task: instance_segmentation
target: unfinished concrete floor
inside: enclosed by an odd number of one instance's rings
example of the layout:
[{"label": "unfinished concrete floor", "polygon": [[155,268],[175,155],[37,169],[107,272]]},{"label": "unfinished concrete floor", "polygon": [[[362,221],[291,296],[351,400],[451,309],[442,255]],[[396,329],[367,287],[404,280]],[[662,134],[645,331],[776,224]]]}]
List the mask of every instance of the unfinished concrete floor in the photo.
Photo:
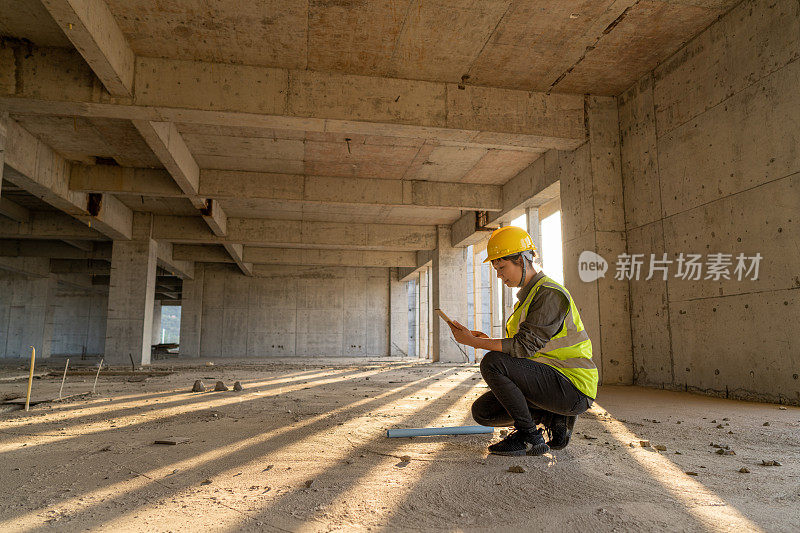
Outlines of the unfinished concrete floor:
[{"label": "unfinished concrete floor", "polygon": [[[603,387],[594,408],[580,418],[570,447],[543,457],[506,458],[486,455],[487,435],[441,438],[387,439],[386,428],[470,424],[469,403],[486,389],[475,365],[436,365],[413,362],[366,362],[321,366],[318,360],[288,363],[242,362],[206,367],[175,364],[175,373],[130,383],[125,376],[101,376],[97,395],[83,400],[42,405],[0,416],[0,475],[6,492],[0,503],[0,531],[60,530],[149,531],[512,530],[597,531],[620,530],[742,530],[797,531],[800,494],[800,408],[724,400],[689,394],[625,387]],[[195,379],[244,383],[243,391],[188,393]],[[59,378],[36,380],[37,397],[57,396]],[[91,376],[70,376],[65,394],[90,390]],[[188,437],[191,441],[173,446],[155,445],[154,440],[169,436]],[[0,383],[0,394],[21,391],[25,383]],[[665,452],[639,446],[642,439],[667,447]],[[711,443],[730,447],[736,455],[719,455]],[[782,466],[760,466],[761,460],[778,460]],[[524,467],[524,474],[507,471],[515,464]]]}]

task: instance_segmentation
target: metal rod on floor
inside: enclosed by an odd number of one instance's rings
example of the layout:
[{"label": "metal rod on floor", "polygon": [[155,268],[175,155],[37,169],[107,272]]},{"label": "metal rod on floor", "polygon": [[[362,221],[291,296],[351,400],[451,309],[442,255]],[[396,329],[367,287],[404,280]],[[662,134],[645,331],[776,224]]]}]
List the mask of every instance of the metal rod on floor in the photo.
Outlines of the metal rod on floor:
[{"label": "metal rod on floor", "polygon": [[391,438],[400,437],[429,436],[454,435],[481,434],[486,434],[495,432],[493,427],[477,425],[472,426],[441,427],[435,428],[421,428],[387,429],[387,437]]},{"label": "metal rod on floor", "polygon": [[31,357],[30,370],[27,390],[27,394],[25,408],[26,411],[29,411],[30,400],[32,387],[32,383],[34,371],[35,357],[35,348],[31,345]]},{"label": "metal rod on floor", "polygon": [[102,367],[104,360],[105,359],[101,359],[101,361],[98,367],[98,368],[94,382],[92,393],[93,394],[95,394],[96,390],[96,386],[100,371]]},{"label": "metal rod on floor", "polygon": [[69,362],[69,358],[67,358],[66,361],[65,367],[59,392],[59,401],[60,399],[61,401],[62,397],[63,388],[67,372]]}]

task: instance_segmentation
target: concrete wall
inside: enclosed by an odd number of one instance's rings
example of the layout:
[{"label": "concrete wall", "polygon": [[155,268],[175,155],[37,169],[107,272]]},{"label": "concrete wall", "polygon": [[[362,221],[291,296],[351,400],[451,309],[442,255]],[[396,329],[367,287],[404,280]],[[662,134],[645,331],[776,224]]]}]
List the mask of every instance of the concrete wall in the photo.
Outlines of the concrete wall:
[{"label": "concrete wall", "polygon": [[50,342],[53,326],[52,313],[48,306],[51,299],[54,280],[49,277],[36,277],[8,271],[0,270],[0,358],[30,358],[30,345],[36,346],[37,358],[45,358],[50,356]]},{"label": "concrete wall", "polygon": [[[622,181],[619,162],[619,139],[616,103],[613,99],[588,97],[586,102],[589,142],[572,152],[548,153],[546,164],[557,172],[561,193],[564,284],[574,298],[584,325],[592,341],[593,359],[599,370],[601,382],[607,384],[630,384],[634,381],[630,330],[629,291],[627,280],[615,280],[613,266],[618,256],[626,251],[626,240],[622,202]],[[610,270],[604,277],[585,282],[579,277],[578,266],[580,254],[585,251],[595,252],[609,262]]]},{"label": "concrete wall", "polygon": [[387,356],[389,352],[390,296],[390,268],[318,267],[280,267],[256,266],[253,277],[245,277],[231,265],[207,264],[203,268],[202,309],[199,356],[204,357],[250,357],[303,355],[312,356]]},{"label": "concrete wall", "polygon": [[758,280],[737,281],[731,265],[731,280],[685,280],[674,277],[677,267],[673,262],[668,280],[631,281],[631,319],[635,382],[643,385],[700,391],[728,397],[800,403],[800,344],[792,326],[800,321],[800,245],[800,50],[800,6],[796,1],[745,1],[619,97],[619,106],[626,227],[629,253],[667,253],[673,261],[679,253],[722,253],[751,255],[762,254]]},{"label": "concrete wall", "polygon": [[103,354],[105,346],[107,302],[107,295],[90,293],[76,289],[65,287],[58,287],[51,300],[53,327],[53,335],[51,345],[51,354],[58,355]]}]

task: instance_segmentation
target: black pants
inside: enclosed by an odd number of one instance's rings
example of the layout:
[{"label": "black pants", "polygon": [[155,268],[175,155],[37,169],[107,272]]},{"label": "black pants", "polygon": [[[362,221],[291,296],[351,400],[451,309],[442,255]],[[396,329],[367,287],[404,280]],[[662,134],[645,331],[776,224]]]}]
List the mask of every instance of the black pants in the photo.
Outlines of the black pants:
[{"label": "black pants", "polygon": [[575,416],[587,410],[592,405],[593,400],[579,391],[565,376],[550,366],[527,359],[514,357],[502,352],[490,351],[483,358],[480,365],[481,374],[491,390],[476,399],[472,406],[472,416],[479,424],[489,426],[513,426],[521,430],[534,429],[538,423],[545,422],[555,415]]}]

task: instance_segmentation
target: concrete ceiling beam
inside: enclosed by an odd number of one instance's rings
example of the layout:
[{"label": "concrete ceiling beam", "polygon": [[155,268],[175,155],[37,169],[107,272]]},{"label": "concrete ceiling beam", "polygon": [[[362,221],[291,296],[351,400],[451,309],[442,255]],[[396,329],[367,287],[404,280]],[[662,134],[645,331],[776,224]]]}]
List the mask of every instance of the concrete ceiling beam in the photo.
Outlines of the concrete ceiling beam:
[{"label": "concrete ceiling beam", "polygon": [[398,275],[399,281],[409,281],[413,276],[415,274],[424,268],[432,265],[434,251],[430,250],[419,250],[415,256],[415,261],[413,265],[406,267],[398,268]]},{"label": "concrete ceiling beam", "polygon": [[205,201],[198,197],[198,193],[200,169],[184,140],[174,123],[142,120],[133,120],[132,122],[148,145],[183,193],[197,209],[205,208]]},{"label": "concrete ceiling beam", "polygon": [[68,259],[98,259],[111,260],[111,242],[96,243],[89,241],[82,241],[93,245],[92,251],[83,251],[62,241],[41,239],[32,240],[12,239],[0,239],[0,256],[9,257],[38,257]]},{"label": "concrete ceiling beam", "polygon": [[173,244],[165,241],[157,241],[157,265],[163,269],[183,279],[194,279],[194,261],[181,259],[175,257],[174,248]]},{"label": "concrete ceiling beam", "polygon": [[30,211],[26,208],[19,205],[6,198],[0,197],[0,215],[3,215],[17,222],[27,222],[30,218]]},{"label": "concrete ceiling beam", "polygon": [[126,240],[131,238],[132,224],[132,211],[113,196],[106,194],[95,196],[70,190],[69,185],[70,173],[70,163],[19,125],[16,121],[9,119],[7,123],[7,144],[5,152],[5,164],[14,171],[5,172],[4,178],[56,208],[66,213],[109,238]]},{"label": "concrete ceiling beam", "polygon": [[457,84],[217,63],[137,57],[136,61],[134,91],[132,98],[116,98],[95,89],[94,72],[64,50],[35,48],[15,59],[0,60],[0,75],[9,82],[0,85],[0,105],[8,111],[19,113],[113,118],[157,122],[161,121],[305,131],[331,132],[416,138],[434,138],[444,142],[568,150],[574,149],[586,140],[583,95],[549,94],[518,90],[471,86],[460,89]]},{"label": "concrete ceiling beam", "polygon": [[[390,267],[409,266],[415,265],[416,259],[416,253],[412,251],[378,251],[288,248],[282,248],[243,246],[243,259],[252,264],[288,265]],[[217,245],[187,245],[175,244],[174,249],[175,256],[181,259],[203,262],[217,262],[228,263],[232,261],[226,252]]]},{"label": "concrete ceiling beam", "polygon": [[[227,216],[221,206],[212,198],[205,199],[198,196],[198,192],[200,177],[200,168],[174,123],[139,120],[133,120],[134,125],[175,182],[185,197],[200,211],[202,218],[214,234],[219,237],[225,237],[227,233]],[[252,275],[251,268],[241,259],[241,250],[234,245],[226,245],[226,249],[245,275]]]},{"label": "concrete ceiling beam", "polygon": [[26,222],[16,222],[9,219],[0,220],[0,239],[30,239],[83,240],[96,240],[101,236],[95,231],[74,218],[55,212],[44,212],[36,211],[31,213],[30,219]]},{"label": "concrete ceiling beam", "polygon": [[110,94],[117,96],[130,96],[133,92],[135,56],[112,14],[103,0],[41,0],[44,6],[103,84]]},{"label": "concrete ceiling beam", "polygon": [[436,226],[348,223],[242,218],[228,218],[227,235],[223,237],[214,235],[200,218],[187,216],[154,216],[153,238],[180,244],[215,244],[234,243],[247,245],[307,248],[332,248],[372,250],[415,250],[436,248]]},{"label": "concrete ceiling beam", "polygon": [[224,243],[223,247],[233,260],[245,276],[253,276],[253,262],[245,262],[243,259],[243,245],[234,243]]},{"label": "concrete ceiling beam", "polygon": [[[411,206],[470,210],[499,211],[502,207],[502,190],[500,186],[492,185],[405,180],[348,178],[272,173],[200,169],[199,196],[221,200],[272,200],[326,204],[358,205],[362,204],[395,207]],[[74,191],[126,195],[138,195],[175,198],[184,197],[184,193],[173,181],[167,172],[159,169],[139,169],[99,165],[75,165],[71,171],[70,188]]]},{"label": "concrete ceiling beam", "polygon": [[110,264],[108,261],[87,259],[70,259],[50,258],[50,273],[59,274],[71,274],[76,273],[80,274],[101,275],[110,275]]},{"label": "concrete ceiling beam", "polygon": [[528,207],[537,207],[559,196],[559,160],[562,152],[551,150],[535,161],[502,186],[502,210],[488,213],[482,226],[474,211],[463,214],[451,227],[451,244],[455,247],[462,247],[476,244],[485,238],[488,231],[510,221],[523,214]]}]

